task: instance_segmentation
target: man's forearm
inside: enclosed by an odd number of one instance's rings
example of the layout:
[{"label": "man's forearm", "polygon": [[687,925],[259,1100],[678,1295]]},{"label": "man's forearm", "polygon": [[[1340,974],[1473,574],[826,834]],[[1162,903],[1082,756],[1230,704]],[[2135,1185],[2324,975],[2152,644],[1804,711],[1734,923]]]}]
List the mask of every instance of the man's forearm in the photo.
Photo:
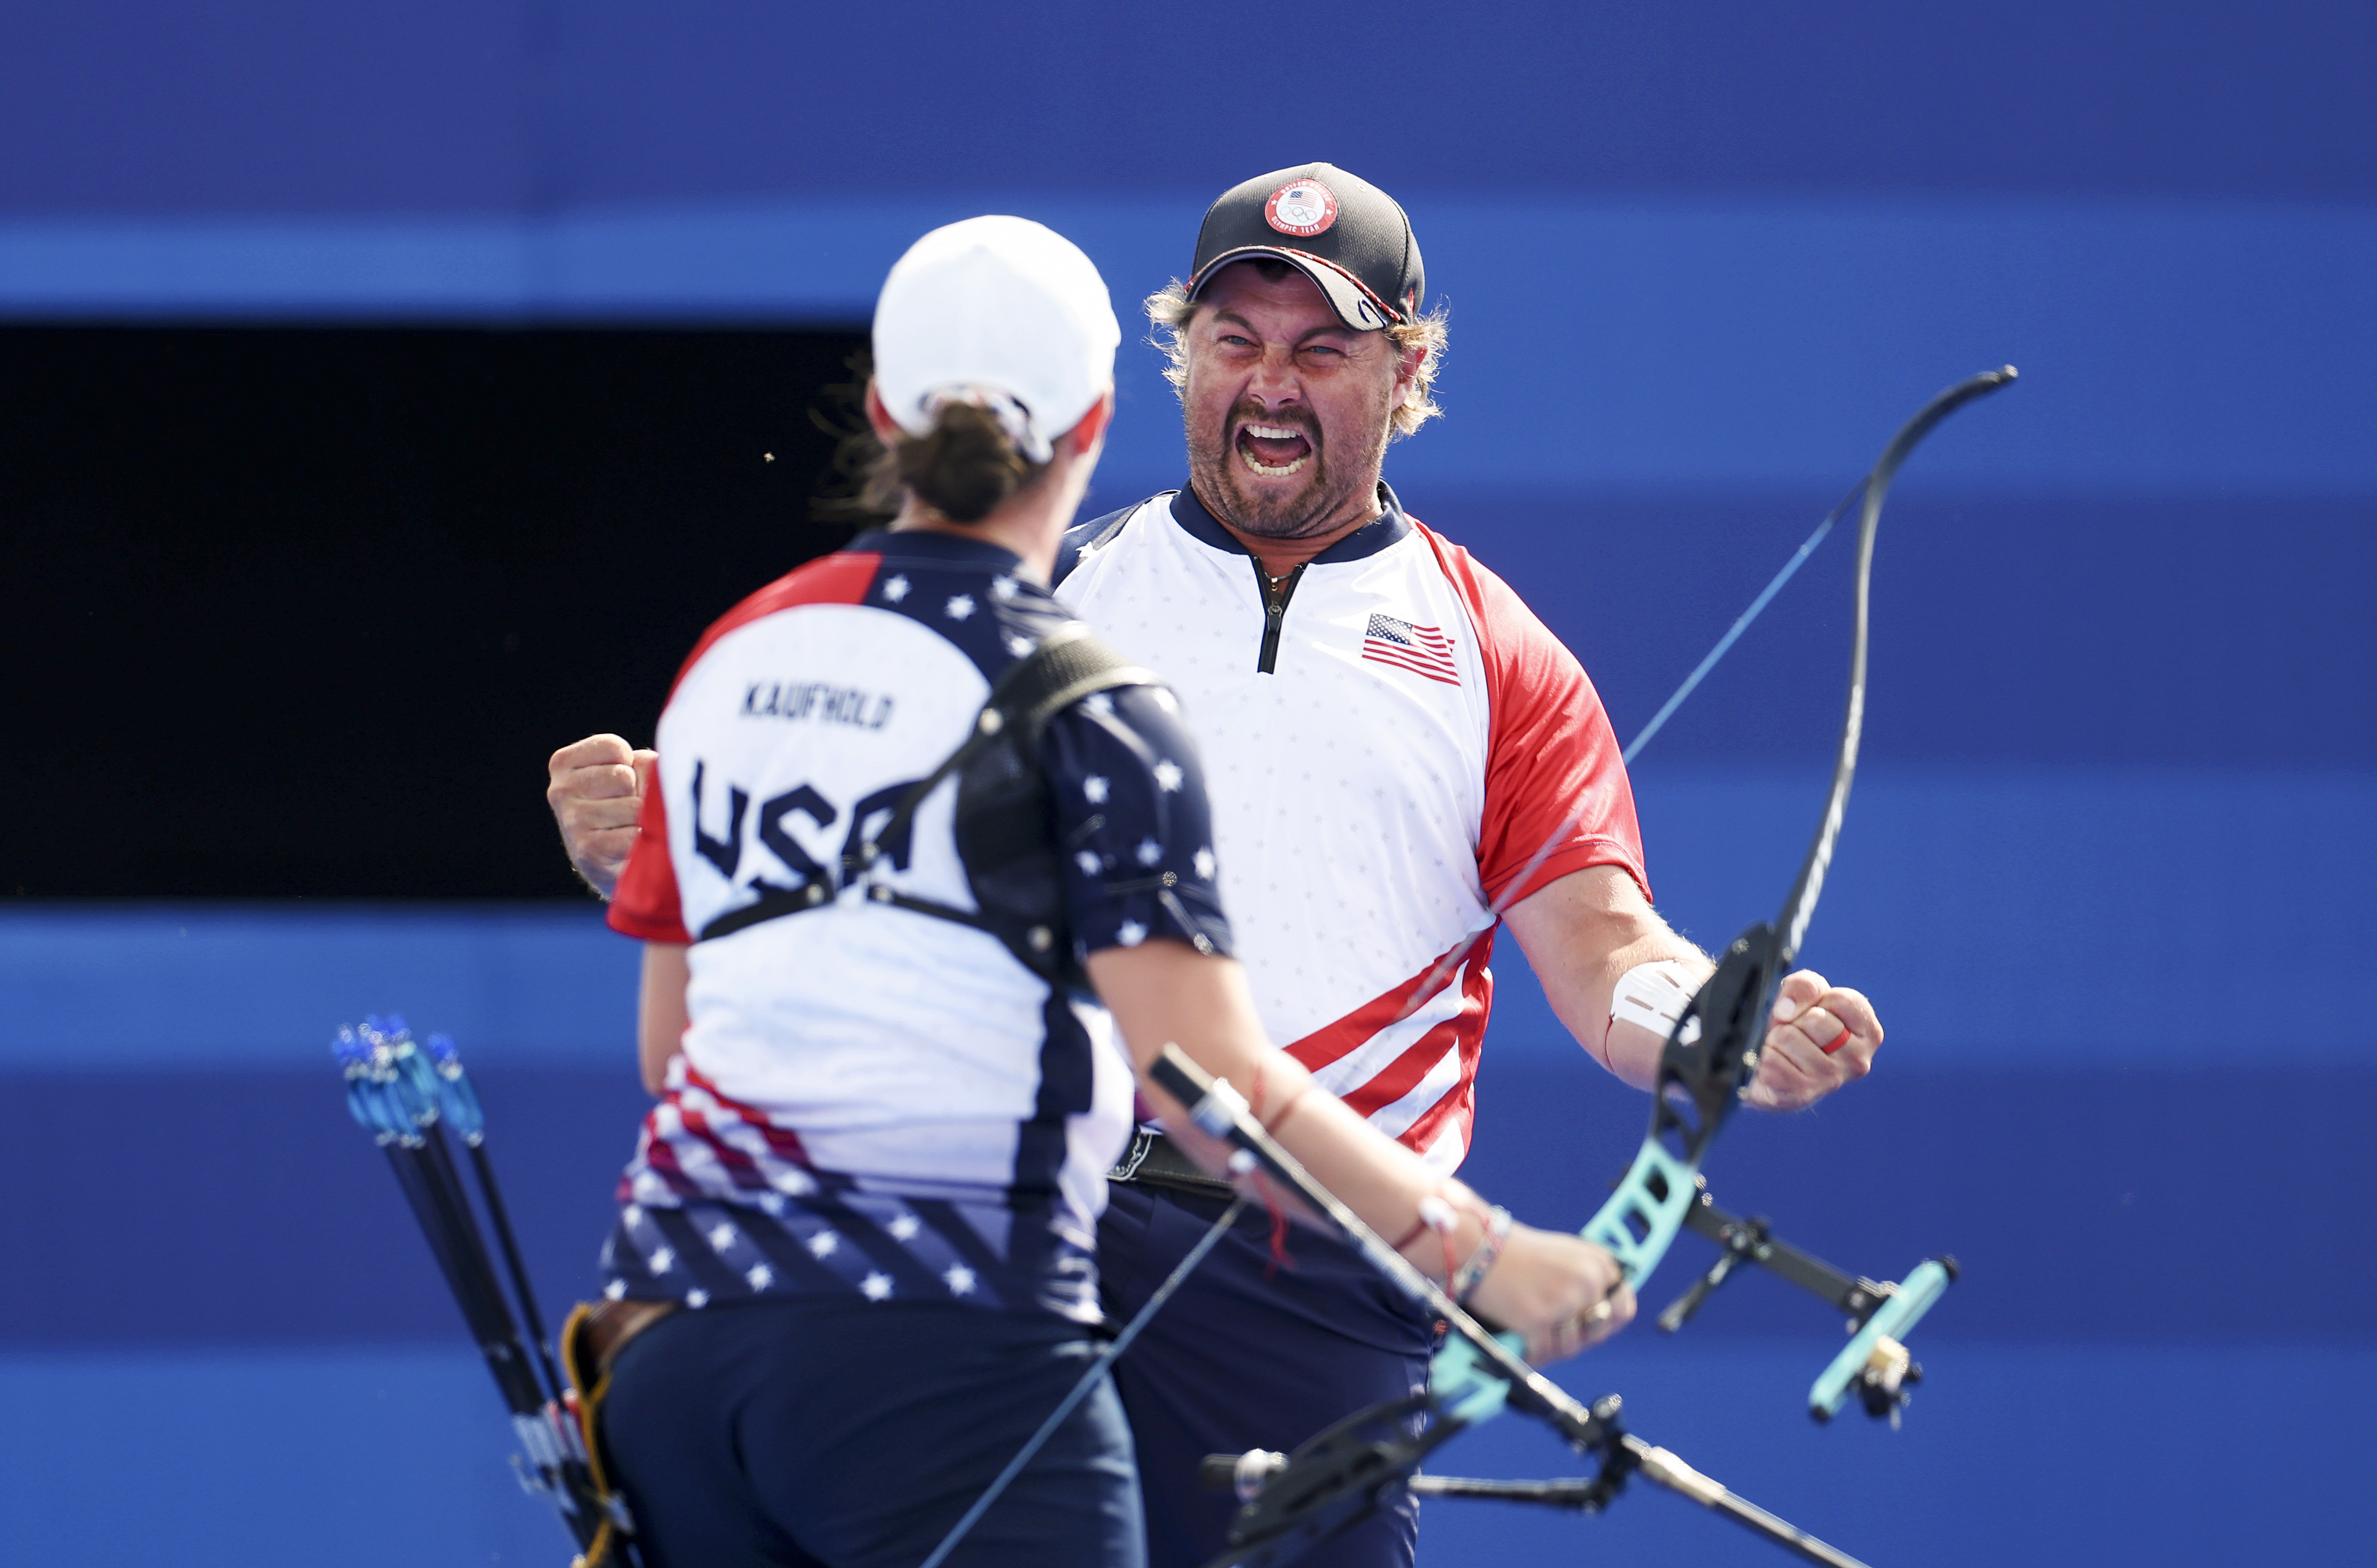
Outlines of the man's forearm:
[{"label": "man's forearm", "polygon": [[1557,880],[1511,908],[1505,917],[1541,982],[1557,1016],[1591,1055],[1621,1080],[1646,1090],[1654,1087],[1665,1036],[1629,1020],[1611,1021],[1613,999],[1620,979],[1637,965],[1675,958],[1685,968],[1687,983],[1695,988],[1715,968],[1706,955],[1672,930],[1645,899],[1629,873],[1617,867],[1594,867]]},{"label": "man's forearm", "polygon": [[[1694,991],[1715,970],[1713,960],[1666,925],[1629,874],[1616,868],[1595,867],[1561,878],[1513,907],[1506,915],[1559,1017],[1593,1057],[1623,1081],[1643,1090],[1654,1089],[1667,1030],[1613,1016],[1613,996],[1626,972],[1639,965],[1674,958],[1684,971],[1677,979]],[[1804,969],[1784,977],[1760,1045],[1757,1076],[1745,1092],[1744,1102],[1768,1110],[1792,1110],[1807,1105],[1866,1073],[1883,1036],[1880,1022],[1863,993],[1830,985],[1821,975]]]},{"label": "man's forearm", "polygon": [[1655,1087],[1659,1062],[1667,1035],[1629,1019],[1613,1017],[1613,995],[1621,978],[1637,965],[1672,958],[1682,966],[1687,993],[1697,989],[1715,968],[1714,963],[1690,943],[1669,931],[1663,941],[1646,941],[1622,947],[1601,965],[1591,985],[1579,987],[1580,995],[1564,1010],[1560,998],[1552,997],[1555,1013],[1586,1049],[1624,1083],[1646,1091]]}]

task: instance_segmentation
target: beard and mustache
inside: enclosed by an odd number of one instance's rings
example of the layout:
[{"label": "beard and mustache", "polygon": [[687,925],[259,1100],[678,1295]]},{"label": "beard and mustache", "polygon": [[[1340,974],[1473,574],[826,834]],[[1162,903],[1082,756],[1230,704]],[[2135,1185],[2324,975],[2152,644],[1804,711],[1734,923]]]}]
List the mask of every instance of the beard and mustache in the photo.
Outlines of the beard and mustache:
[{"label": "beard and mustache", "polygon": [[[1376,434],[1355,448],[1333,453],[1325,442],[1318,421],[1304,408],[1271,410],[1253,398],[1241,398],[1212,429],[1190,428],[1188,438],[1191,487],[1226,524],[1248,535],[1275,540],[1308,539],[1343,524],[1352,501],[1374,489],[1388,435],[1383,399],[1373,419],[1361,423]],[[1289,453],[1287,462],[1270,462],[1252,444],[1249,426],[1295,432],[1307,445],[1300,458]],[[1248,467],[1249,458],[1275,469],[1290,469],[1302,483],[1283,491],[1274,477],[1259,475]]]}]

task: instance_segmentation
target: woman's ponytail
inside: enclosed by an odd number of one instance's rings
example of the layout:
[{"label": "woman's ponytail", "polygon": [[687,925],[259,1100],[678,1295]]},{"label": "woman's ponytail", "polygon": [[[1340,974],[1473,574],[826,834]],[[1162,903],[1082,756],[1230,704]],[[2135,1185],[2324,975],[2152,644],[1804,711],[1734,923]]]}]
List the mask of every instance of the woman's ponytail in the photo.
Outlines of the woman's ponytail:
[{"label": "woman's ponytail", "polygon": [[900,438],[875,458],[866,476],[866,501],[870,507],[884,514],[898,511],[903,490],[941,516],[958,523],[977,522],[1040,478],[1048,465],[1026,458],[994,410],[972,400],[950,399],[935,410],[933,429],[923,435]]}]

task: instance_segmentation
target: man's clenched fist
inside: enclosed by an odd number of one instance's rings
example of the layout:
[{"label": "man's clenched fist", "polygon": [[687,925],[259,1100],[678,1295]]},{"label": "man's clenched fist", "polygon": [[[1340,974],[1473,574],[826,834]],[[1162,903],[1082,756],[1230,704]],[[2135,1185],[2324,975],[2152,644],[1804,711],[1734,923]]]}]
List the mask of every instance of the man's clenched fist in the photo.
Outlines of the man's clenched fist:
[{"label": "man's clenched fist", "polygon": [[1800,969],[1781,981],[1753,1081],[1743,1093],[1744,1103],[1764,1110],[1788,1111],[1802,1108],[1870,1071],[1872,1059],[1884,1035],[1870,1002],[1857,991],[1831,986],[1821,974]]},{"label": "man's clenched fist", "polygon": [[613,734],[597,734],[559,749],[550,758],[548,798],[570,861],[583,879],[604,898],[610,898],[635,842],[642,802],[657,759],[654,751],[632,749],[625,739]]}]

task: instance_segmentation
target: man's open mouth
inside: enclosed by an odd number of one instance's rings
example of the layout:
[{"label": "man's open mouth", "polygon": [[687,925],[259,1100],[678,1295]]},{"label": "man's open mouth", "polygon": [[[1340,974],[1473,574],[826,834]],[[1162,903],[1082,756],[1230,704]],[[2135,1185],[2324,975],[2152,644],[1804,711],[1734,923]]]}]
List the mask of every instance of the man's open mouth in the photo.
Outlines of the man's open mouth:
[{"label": "man's open mouth", "polygon": [[1309,460],[1314,447],[1304,433],[1294,428],[1248,422],[1239,428],[1235,446],[1245,464],[1255,474],[1268,478],[1284,477],[1297,472]]}]

